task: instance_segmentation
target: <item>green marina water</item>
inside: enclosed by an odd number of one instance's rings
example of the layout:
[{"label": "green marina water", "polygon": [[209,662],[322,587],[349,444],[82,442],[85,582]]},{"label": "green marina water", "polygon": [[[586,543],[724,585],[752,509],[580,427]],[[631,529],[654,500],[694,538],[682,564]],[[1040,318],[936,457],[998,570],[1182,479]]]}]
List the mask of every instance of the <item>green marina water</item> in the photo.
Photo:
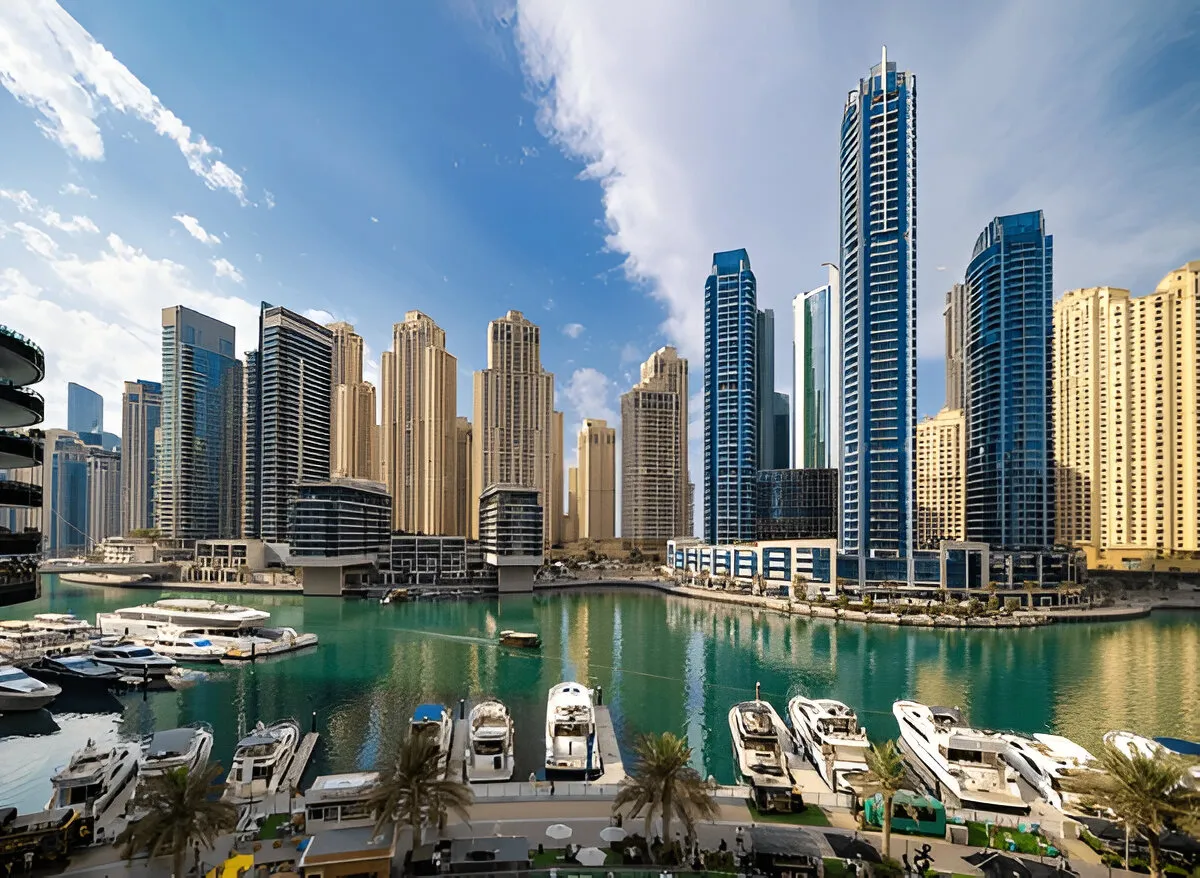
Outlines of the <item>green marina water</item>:
[{"label": "green marina water", "polygon": [[[190,689],[80,700],[63,696],[48,711],[0,717],[0,803],[36,811],[50,795],[49,776],[90,738],[137,738],[152,731],[203,720],[215,727],[213,758],[228,766],[240,725],[294,715],[306,730],[315,711],[321,738],[304,782],[318,774],[372,768],[421,702],[440,702],[456,708],[459,700],[494,694],[511,707],[516,725],[517,778],[541,769],[546,695],[551,686],[567,678],[602,687],[624,752],[639,732],[670,730],[688,734],[699,770],[726,782],[733,780],[727,712],[733,703],[753,696],[756,681],[783,716],[791,694],[838,698],[854,707],[874,739],[897,734],[890,704],[900,697],[962,707],[976,726],[1061,733],[1092,749],[1106,730],[1125,727],[1143,734],[1200,738],[1200,613],[1170,612],[1131,622],[1064,625],[1022,630],[951,630],[900,628],[793,618],[731,606],[616,588],[521,597],[393,604],[295,596],[205,595],[269,610],[273,623],[319,634],[320,648],[256,663],[216,667],[213,678]],[[113,589],[67,584],[47,576],[41,600],[0,611],[0,619],[27,618],[40,611],[71,612],[94,619],[95,613],[180,594],[170,591]],[[504,628],[538,631],[545,642],[540,653],[499,647],[494,638]]]}]

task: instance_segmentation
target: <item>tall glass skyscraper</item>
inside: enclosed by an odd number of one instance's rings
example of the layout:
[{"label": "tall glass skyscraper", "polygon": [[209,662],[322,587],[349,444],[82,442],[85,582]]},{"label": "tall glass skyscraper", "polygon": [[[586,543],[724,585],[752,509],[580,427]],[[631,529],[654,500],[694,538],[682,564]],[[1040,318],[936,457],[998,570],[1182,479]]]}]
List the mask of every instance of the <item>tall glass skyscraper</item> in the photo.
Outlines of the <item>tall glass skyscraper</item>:
[{"label": "tall glass skyscraper", "polygon": [[840,203],[842,314],[842,550],[862,556],[910,558],[915,536],[916,292],[916,78],[887,61],[886,48],[882,59],[847,97],[841,129]]},{"label": "tall glass skyscraper", "polygon": [[153,525],[154,493],[156,481],[156,433],[161,425],[162,383],[140,379],[134,382],[125,382],[122,403],[121,488],[121,533],[126,534],[133,530],[149,528]]},{"label": "tall glass skyscraper", "polygon": [[968,539],[1006,548],[1044,548],[1053,545],[1055,530],[1054,459],[1052,429],[1052,383],[1053,301],[1052,236],[1047,235],[1041,210],[994,218],[978,237],[966,274],[965,343],[964,359],[967,437],[966,484],[966,527]]},{"label": "tall glass skyscraper", "polygon": [[759,322],[755,278],[746,249],[714,253],[711,271],[705,285],[704,408],[704,537],[711,544],[755,539],[758,434],[757,331]]},{"label": "tall glass skyscraper", "polygon": [[793,340],[794,436],[793,465],[797,468],[838,468],[840,464],[841,432],[841,380],[837,372],[841,362],[841,342],[840,301],[837,266],[829,265],[829,283],[793,298]]},{"label": "tall glass skyscraper", "polygon": [[764,309],[757,312],[756,343],[756,404],[758,417],[756,458],[758,469],[786,469],[789,464],[789,419],[790,409],[788,395],[775,392],[775,317],[773,309]]},{"label": "tall glass skyscraper", "polygon": [[101,394],[74,382],[68,382],[67,429],[75,433],[103,433],[103,399]]}]

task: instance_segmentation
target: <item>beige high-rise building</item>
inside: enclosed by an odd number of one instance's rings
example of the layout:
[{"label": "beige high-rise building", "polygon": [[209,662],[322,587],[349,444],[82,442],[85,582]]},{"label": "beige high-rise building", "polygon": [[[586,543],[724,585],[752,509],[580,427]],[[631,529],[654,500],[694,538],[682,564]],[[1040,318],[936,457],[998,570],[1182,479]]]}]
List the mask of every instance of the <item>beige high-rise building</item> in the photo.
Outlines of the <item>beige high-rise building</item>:
[{"label": "beige high-rise building", "polygon": [[330,468],[332,478],[378,479],[378,452],[376,448],[376,393],[373,385],[363,381],[363,340],[348,322],[335,322],[326,326],[333,335],[333,347],[331,365],[330,445]]},{"label": "beige high-rise building", "polygon": [[966,308],[966,284],[955,283],[947,293],[943,314],[945,333],[945,366],[946,392],[945,409],[964,409],[964,355]]},{"label": "beige high-rise building", "polygon": [[563,517],[564,543],[573,543],[579,540],[579,508],[578,467],[569,467],[567,471],[567,511]]},{"label": "beige high-rise building", "polygon": [[466,417],[456,417],[456,524],[453,535],[465,536],[470,530],[468,518],[470,513],[471,469],[473,432],[471,423]]},{"label": "beige high-rise building", "polygon": [[1120,567],[1200,550],[1200,508],[1198,504],[1200,417],[1197,413],[1200,364],[1198,329],[1200,322],[1200,261],[1193,261],[1169,273],[1150,295],[1133,298],[1128,290],[1109,287],[1070,290],[1054,308],[1054,433],[1056,466],[1057,542],[1083,548],[1090,566]]},{"label": "beige high-rise building", "polygon": [[963,409],[943,408],[936,416],[919,421],[916,430],[916,463],[917,549],[936,549],[942,540],[964,540],[966,536],[966,469],[965,422]]},{"label": "beige high-rise building", "polygon": [[604,419],[585,419],[578,435],[578,503],[579,539],[603,540],[615,537],[615,429],[608,426]]},{"label": "beige high-rise building", "polygon": [[325,326],[333,333],[333,353],[331,365],[331,379],[334,386],[342,384],[353,385],[363,382],[363,363],[364,343],[362,337],[356,333],[353,325],[340,321]]},{"label": "beige high-rise building", "polygon": [[393,498],[393,527],[409,533],[445,535],[456,533],[459,523],[457,508],[458,490],[457,359],[445,349],[445,333],[431,318],[419,311],[408,311],[403,322],[394,325],[392,350],[381,357],[382,413],[380,436],[381,452],[381,473]]},{"label": "beige high-rise building", "polygon": [[650,541],[662,541],[692,534],[688,464],[688,362],[672,347],[664,347],[653,353],[641,367],[641,381],[621,397],[622,463],[621,475],[622,487],[621,532],[623,538]]},{"label": "beige high-rise building", "polygon": [[555,410],[552,414],[553,434],[551,469],[551,486],[548,507],[546,511],[550,528],[549,545],[561,545],[564,541],[563,490],[564,456],[564,413]]},{"label": "beige high-rise building", "polygon": [[554,424],[554,376],[542,367],[540,359],[540,330],[519,311],[509,311],[506,315],[488,323],[487,368],[474,373],[474,389],[470,537],[479,538],[479,497],[486,487],[498,484],[538,489],[543,510],[543,534],[547,544],[556,529],[549,519],[554,499],[546,497],[553,492]]}]

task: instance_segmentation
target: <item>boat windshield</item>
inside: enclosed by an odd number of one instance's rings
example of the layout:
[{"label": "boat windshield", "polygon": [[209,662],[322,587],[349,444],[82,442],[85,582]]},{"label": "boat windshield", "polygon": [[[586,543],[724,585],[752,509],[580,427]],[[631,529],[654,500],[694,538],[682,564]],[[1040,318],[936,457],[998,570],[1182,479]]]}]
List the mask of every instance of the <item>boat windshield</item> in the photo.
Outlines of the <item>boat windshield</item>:
[{"label": "boat windshield", "polygon": [[212,646],[212,642],[205,638],[199,638],[191,641],[191,645],[198,647],[208,647]]},{"label": "boat windshield", "polygon": [[554,724],[554,736],[561,737],[585,737],[588,733],[588,724],[584,722],[563,722],[561,721]]},{"label": "boat windshield", "polygon": [[775,752],[778,748],[778,744],[777,739],[769,737],[748,737],[745,738],[745,748],[760,751],[768,751]]},{"label": "boat windshield", "polygon": [[503,745],[501,741],[497,740],[478,740],[473,743],[474,751],[477,755],[488,756],[503,754]]},{"label": "boat windshield", "polygon": [[133,658],[142,658],[154,656],[154,653],[148,648],[142,647],[122,650],[122,652],[125,656]]},{"label": "boat windshield", "polygon": [[0,669],[0,683],[10,682],[24,679],[25,675],[22,671],[14,667],[12,668]]}]

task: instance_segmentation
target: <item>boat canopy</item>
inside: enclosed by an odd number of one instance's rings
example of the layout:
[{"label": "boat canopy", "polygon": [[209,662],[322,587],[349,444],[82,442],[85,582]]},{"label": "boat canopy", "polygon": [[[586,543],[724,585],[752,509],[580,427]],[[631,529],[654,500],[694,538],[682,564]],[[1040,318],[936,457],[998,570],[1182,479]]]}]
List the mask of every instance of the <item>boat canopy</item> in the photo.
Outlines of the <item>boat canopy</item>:
[{"label": "boat canopy", "polygon": [[445,706],[438,704],[423,704],[418,706],[413,716],[413,722],[429,722],[440,723],[446,710]]},{"label": "boat canopy", "polygon": [[1181,755],[1190,756],[1200,756],[1200,743],[1193,742],[1182,739],[1170,737],[1156,737],[1155,741],[1169,750]]}]

